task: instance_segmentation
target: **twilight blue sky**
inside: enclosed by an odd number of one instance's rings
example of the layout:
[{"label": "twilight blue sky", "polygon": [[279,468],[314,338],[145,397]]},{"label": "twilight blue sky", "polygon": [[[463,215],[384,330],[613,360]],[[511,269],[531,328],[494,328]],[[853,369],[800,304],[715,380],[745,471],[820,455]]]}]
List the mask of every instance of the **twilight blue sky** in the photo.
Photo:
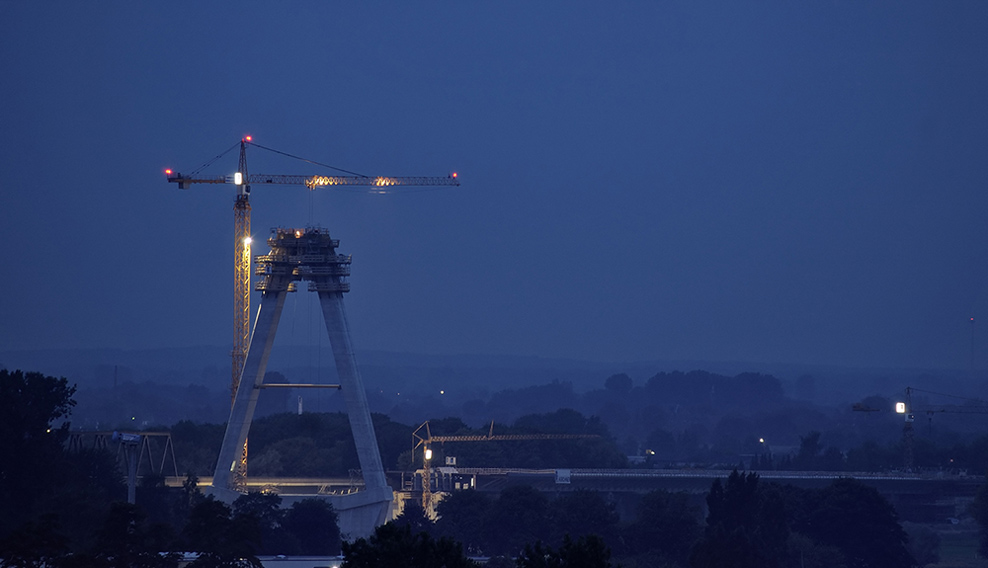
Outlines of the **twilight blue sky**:
[{"label": "twilight blue sky", "polygon": [[[517,354],[609,361],[685,359],[907,367],[967,368],[975,316],[975,365],[988,368],[988,2],[360,2],[0,2],[0,237],[5,247],[0,283],[0,348],[226,346],[232,338],[233,187],[199,186],[184,192],[163,180],[165,166],[188,171],[250,134],[260,144],[369,175],[443,175],[457,170],[463,187],[386,195],[262,187],[252,193],[254,235],[263,238],[273,226],[321,225],[342,241],[341,252],[354,255],[348,307],[356,348],[427,353]],[[314,296],[302,293],[288,302],[278,341],[314,344]],[[249,157],[253,173],[311,173],[302,163],[255,150]],[[208,172],[231,173],[237,166],[233,152]]]}]

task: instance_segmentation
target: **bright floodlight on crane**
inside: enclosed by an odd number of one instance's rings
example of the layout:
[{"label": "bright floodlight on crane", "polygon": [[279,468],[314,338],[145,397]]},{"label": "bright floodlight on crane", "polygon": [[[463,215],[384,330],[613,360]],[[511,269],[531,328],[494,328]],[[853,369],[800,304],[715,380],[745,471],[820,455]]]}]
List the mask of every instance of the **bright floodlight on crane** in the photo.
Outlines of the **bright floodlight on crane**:
[{"label": "bright floodlight on crane", "polygon": [[895,406],[895,409],[896,413],[903,414],[907,413],[906,412],[906,404],[903,402],[897,402]]}]

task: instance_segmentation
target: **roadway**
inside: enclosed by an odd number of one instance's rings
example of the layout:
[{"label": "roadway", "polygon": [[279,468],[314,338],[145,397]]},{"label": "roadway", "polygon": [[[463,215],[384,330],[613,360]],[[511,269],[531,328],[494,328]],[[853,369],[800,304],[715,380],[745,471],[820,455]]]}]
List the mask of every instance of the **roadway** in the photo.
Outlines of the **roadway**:
[{"label": "roadway", "polygon": [[[583,490],[607,493],[616,504],[621,515],[630,518],[634,513],[638,495],[657,490],[691,493],[695,504],[703,508],[703,495],[707,493],[715,479],[724,480],[731,472],[727,470],[677,469],[673,470],[649,469],[547,469],[543,470],[484,468],[458,468],[441,467],[432,469],[434,492],[450,492],[470,488],[483,492],[496,493],[512,485],[529,485],[545,493],[554,494]],[[758,473],[762,481],[788,484],[807,489],[822,488],[841,478],[852,478],[875,488],[893,504],[901,520],[917,522],[947,522],[950,518],[966,517],[968,508],[985,479],[977,476],[935,473],[903,473],[762,471]],[[273,477],[247,477],[247,488],[252,491],[267,491],[287,496],[345,495],[361,491],[364,485],[358,474],[351,478]],[[398,499],[418,499],[421,494],[421,470],[414,472],[387,472],[388,483],[398,494]],[[165,478],[166,486],[181,487],[186,478],[170,476]],[[199,481],[201,487],[211,486],[211,477],[201,477]]]},{"label": "roadway", "polygon": [[[467,468],[438,467],[432,469],[434,477],[433,486],[439,491],[453,491],[466,488],[473,488],[483,492],[498,492],[507,486],[525,484],[547,492],[564,492],[580,490],[632,493],[645,493],[656,490],[679,491],[706,493],[715,479],[726,479],[731,471],[699,469],[555,469]],[[757,472],[763,482],[776,482],[804,488],[821,488],[840,478],[853,478],[877,489],[884,495],[931,495],[972,498],[985,481],[983,477],[957,474],[935,473],[907,473],[761,471]],[[264,490],[284,494],[342,495],[361,490],[364,486],[359,474],[349,478],[277,477],[247,477],[248,490]],[[421,470],[414,472],[387,472],[391,487],[399,491],[415,491],[421,488]],[[181,487],[185,478],[168,476],[165,481],[168,486]],[[198,482],[204,487],[211,484],[211,477],[201,477]]]}]

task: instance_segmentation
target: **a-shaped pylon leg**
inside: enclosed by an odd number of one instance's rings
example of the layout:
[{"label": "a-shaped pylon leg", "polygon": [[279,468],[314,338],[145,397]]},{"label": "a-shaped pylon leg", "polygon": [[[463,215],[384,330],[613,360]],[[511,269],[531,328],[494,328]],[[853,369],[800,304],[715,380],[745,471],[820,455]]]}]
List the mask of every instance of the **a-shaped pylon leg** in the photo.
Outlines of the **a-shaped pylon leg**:
[{"label": "a-shaped pylon leg", "polygon": [[378,524],[382,523],[394,493],[387,484],[366,396],[353,354],[342,294],[350,289],[344,278],[349,274],[349,257],[334,253],[338,242],[329,238],[329,234],[321,229],[278,229],[268,241],[272,248],[271,254],[258,257],[258,274],[265,275],[258,285],[263,294],[251,336],[248,352],[214,474],[211,493],[224,500],[233,500],[238,495],[233,484],[240,458],[249,430],[287,293],[298,280],[310,280],[310,289],[317,290],[332,348],[364,481],[364,490],[351,495],[329,499],[339,513],[341,530],[353,536],[365,536]]},{"label": "a-shaped pylon leg", "polygon": [[227,426],[213,478],[212,484],[213,488],[234,490],[234,478],[248,434],[274,340],[287,293],[283,291],[269,291],[263,293],[252,333],[247,356]]},{"label": "a-shaped pylon leg", "polygon": [[386,480],[366,395],[351,346],[347,320],[341,293],[319,292],[320,302],[331,343],[341,386],[364,480],[366,489],[387,487]]}]

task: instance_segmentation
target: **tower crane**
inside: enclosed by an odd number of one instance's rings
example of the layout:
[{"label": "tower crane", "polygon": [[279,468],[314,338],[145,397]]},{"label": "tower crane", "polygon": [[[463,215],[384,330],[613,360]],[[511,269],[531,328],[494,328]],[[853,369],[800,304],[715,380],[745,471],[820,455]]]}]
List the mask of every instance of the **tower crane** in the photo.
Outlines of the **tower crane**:
[{"label": "tower crane", "polygon": [[[240,153],[237,171],[233,175],[205,176],[197,173],[233,149],[236,145],[204,164],[191,174],[185,175],[169,169],[165,170],[167,181],[178,185],[179,189],[189,189],[192,184],[233,184],[237,189],[234,207],[234,337],[232,353],[231,405],[235,398],[249,347],[250,335],[249,314],[250,310],[251,246],[251,208],[249,200],[252,185],[301,185],[313,190],[319,187],[346,186],[363,186],[381,188],[396,186],[460,186],[456,172],[444,177],[395,177],[352,175],[336,176],[310,175],[284,175],[248,174],[246,150],[248,146],[254,146],[293,158],[302,159],[295,156],[254,143],[251,136],[246,136],[239,141]],[[237,477],[241,483],[246,479],[246,443]],[[311,163],[352,174],[343,170],[308,160],[303,160]]]},{"label": "tower crane", "polygon": [[[914,467],[914,460],[915,434],[913,424],[917,413],[926,413],[932,427],[932,416],[939,413],[970,414],[988,414],[988,401],[979,399],[925,390],[912,387],[905,387],[905,400],[896,402],[894,408],[895,413],[903,415],[904,421],[903,432],[904,468],[908,471],[912,471]],[[915,391],[922,393],[966,401],[966,405],[948,404],[921,406],[914,406],[912,402],[912,395]],[[852,407],[852,411],[867,412],[879,412],[883,410],[870,407],[862,403],[855,403]],[[968,403],[978,403],[976,406]]]},{"label": "tower crane", "polygon": [[492,421],[487,435],[445,435],[433,436],[430,431],[429,422],[427,421],[413,431],[413,455],[418,448],[423,447],[422,507],[427,516],[432,516],[431,504],[431,467],[432,451],[431,447],[433,443],[458,442],[507,441],[538,440],[556,440],[597,438],[601,436],[594,434],[555,434],[547,433],[525,434],[501,434],[497,435],[493,434],[494,422]]}]

